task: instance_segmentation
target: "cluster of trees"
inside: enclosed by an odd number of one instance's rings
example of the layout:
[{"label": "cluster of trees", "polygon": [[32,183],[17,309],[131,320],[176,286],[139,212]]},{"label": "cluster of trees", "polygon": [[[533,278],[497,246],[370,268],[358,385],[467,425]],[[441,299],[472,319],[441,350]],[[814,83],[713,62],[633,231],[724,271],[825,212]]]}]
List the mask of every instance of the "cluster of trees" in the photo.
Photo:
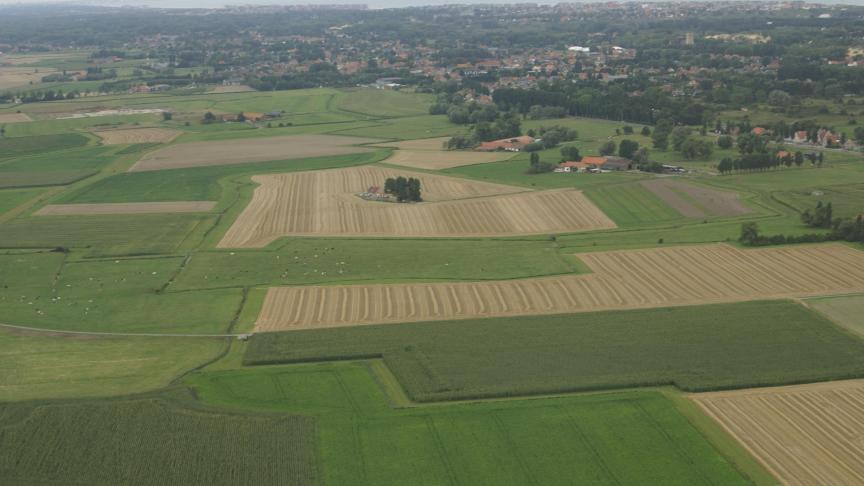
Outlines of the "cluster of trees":
[{"label": "cluster of trees", "polygon": [[564,142],[572,141],[578,139],[578,132],[574,129],[567,128],[562,126],[554,125],[556,126],[545,127],[541,126],[538,130],[528,130],[527,135],[538,138],[538,140],[525,146],[523,150],[527,152],[535,152],[541,150],[553,148]]},{"label": "cluster of trees", "polygon": [[537,174],[541,173],[552,172],[556,168],[556,164],[541,162],[539,154],[536,152],[531,152],[529,159],[529,165],[528,174]]},{"label": "cluster of trees", "polygon": [[677,152],[681,153],[684,158],[689,160],[710,158],[713,153],[713,143],[693,136],[693,131],[690,127],[684,126],[674,126],[672,119],[662,119],[657,124],[651,136],[652,140],[652,144],[654,148],[664,150],[668,149],[671,141],[672,148]]},{"label": "cluster of trees", "polygon": [[567,115],[567,111],[564,107],[556,106],[551,106],[533,105],[529,110],[527,114],[527,118],[536,120],[539,119],[562,118]]},{"label": "cluster of trees", "polygon": [[843,241],[864,243],[864,218],[860,215],[855,218],[844,218],[836,219],[832,222],[829,232],[819,233],[810,233],[799,235],[786,235],[782,234],[770,235],[763,235],[755,222],[742,223],[739,242],[747,246],[762,246],[801,243],[812,243],[830,241]]},{"label": "cluster of trees", "polygon": [[384,186],[384,193],[395,195],[399,202],[422,202],[421,187],[421,183],[419,179],[415,178],[406,178],[402,176],[397,176],[399,177],[386,179]]},{"label": "cluster of trees", "polygon": [[481,142],[517,137],[521,135],[521,122],[518,115],[514,113],[504,113],[493,122],[481,122],[474,125],[470,128],[470,132],[466,135],[458,135],[451,138],[446,142],[445,147],[449,149],[463,149],[475,147]]},{"label": "cluster of trees", "polygon": [[831,226],[833,222],[833,209],[831,201],[824,205],[819,201],[812,213],[809,209],[804,211],[801,215],[801,219],[807,226],[815,228],[827,228]]},{"label": "cluster of trees", "polygon": [[753,153],[747,153],[736,159],[728,158],[723,158],[716,168],[722,174],[727,174],[733,172],[759,172],[784,166],[788,168],[794,164],[796,167],[800,167],[806,159],[810,161],[812,166],[820,168],[824,161],[824,155],[822,152],[805,154],[799,151],[793,154],[788,152],[782,156],[778,154],[770,154],[765,152]]}]

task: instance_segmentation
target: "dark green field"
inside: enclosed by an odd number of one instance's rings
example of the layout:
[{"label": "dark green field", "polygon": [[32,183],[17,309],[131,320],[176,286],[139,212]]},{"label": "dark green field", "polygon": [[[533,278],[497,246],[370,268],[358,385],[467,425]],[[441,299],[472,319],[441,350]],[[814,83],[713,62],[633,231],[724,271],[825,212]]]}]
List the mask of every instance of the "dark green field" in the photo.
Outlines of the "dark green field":
[{"label": "dark green field", "polygon": [[303,417],[250,415],[190,409],[176,403],[181,397],[157,397],[117,400],[42,403],[0,404],[0,476],[5,484],[66,485],[70,484],[109,485],[195,484],[206,485],[270,484],[317,485],[318,473],[315,452],[317,442],[315,420]]},{"label": "dark green field", "polygon": [[61,134],[21,137],[16,137],[12,138],[6,137],[0,138],[0,159],[16,157],[29,154],[40,153],[83,146],[88,144],[89,140],[86,136],[72,133]]},{"label": "dark green field", "polygon": [[671,384],[683,390],[697,391],[774,385],[864,376],[864,343],[803,306],[788,301],[759,301],[746,303],[563,315],[434,322],[256,334],[252,339],[243,361],[246,365],[371,357],[382,357],[414,401],[428,401],[550,393]]},{"label": "dark green field", "polygon": [[[384,485],[416,484],[421,485],[460,484],[564,485],[569,484],[640,484],[689,485],[710,482],[714,484],[747,484],[747,480],[677,411],[671,400],[654,391],[532,400],[520,400],[391,409],[394,398],[381,392],[388,374],[376,372],[376,363],[348,362],[195,373],[186,380],[203,402],[238,409],[256,409],[315,416],[318,420],[323,483],[335,485],[371,484]],[[722,452],[736,458],[741,453],[734,448]]]}]

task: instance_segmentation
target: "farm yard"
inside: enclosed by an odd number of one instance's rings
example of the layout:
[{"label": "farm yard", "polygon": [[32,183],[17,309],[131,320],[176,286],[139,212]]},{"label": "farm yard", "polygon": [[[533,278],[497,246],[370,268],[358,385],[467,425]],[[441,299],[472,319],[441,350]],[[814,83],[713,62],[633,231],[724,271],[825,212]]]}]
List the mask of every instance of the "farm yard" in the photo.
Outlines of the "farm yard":
[{"label": "farm yard", "polygon": [[[860,319],[864,289],[864,248],[843,241],[750,248],[736,242],[744,222],[756,223],[763,234],[805,235],[832,231],[803,225],[800,212],[831,201],[838,217],[860,215],[864,171],[859,154],[826,152],[826,166],[716,176],[716,160],[682,161],[674,150],[651,150],[652,161],[686,166],[691,172],[670,177],[629,170],[597,174],[531,173],[528,152],[443,150],[444,142],[471,129],[428,112],[437,95],[405,89],[327,88],[268,91],[209,83],[190,89],[141,94],[101,93],[48,102],[0,104],[0,340],[0,476],[18,484],[127,484],[144,475],[158,484],[403,484],[407,476],[419,484],[717,484],[852,483],[863,480],[855,405],[863,401],[864,349]],[[554,124],[576,130],[579,137],[564,144],[593,157],[603,143],[630,138],[650,147],[650,136],[621,134],[621,122],[575,117],[538,120],[524,117],[522,132]],[[398,203],[380,191],[388,177],[420,180],[422,202]],[[17,68],[28,70],[87,64],[90,58],[16,57]],[[564,155],[558,146],[537,151],[542,162],[555,165]],[[239,113],[268,114],[260,121],[229,121]],[[127,80],[131,67],[121,60],[119,82]],[[791,440],[800,449],[778,447]]]},{"label": "farm yard", "polygon": [[864,432],[864,418],[861,405],[864,401],[864,381],[853,380],[784,387],[722,392],[692,395],[692,399],[713,418],[717,420],[769,469],[782,484],[798,485],[817,484],[858,484],[864,481],[864,448],[860,438]]},{"label": "farm yard", "polygon": [[375,285],[274,287],[269,290],[254,329],[260,332],[415,321],[579,312],[613,309],[638,308],[847,293],[864,291],[864,252],[841,245],[828,245],[781,249],[740,250],[726,245],[702,246],[580,254],[591,274],[493,282]]},{"label": "farm yard", "polygon": [[[425,174],[416,174],[423,186],[423,204],[385,204],[366,201],[354,196],[369,187],[382,184],[387,177],[413,175],[383,168],[364,167],[360,168],[252,177],[259,185],[251,201],[219,243],[218,247],[263,247],[281,236],[301,235],[426,236],[499,236],[583,231],[616,227],[613,223],[576,190],[527,192],[520,188]],[[569,211],[557,211],[566,206]]]}]

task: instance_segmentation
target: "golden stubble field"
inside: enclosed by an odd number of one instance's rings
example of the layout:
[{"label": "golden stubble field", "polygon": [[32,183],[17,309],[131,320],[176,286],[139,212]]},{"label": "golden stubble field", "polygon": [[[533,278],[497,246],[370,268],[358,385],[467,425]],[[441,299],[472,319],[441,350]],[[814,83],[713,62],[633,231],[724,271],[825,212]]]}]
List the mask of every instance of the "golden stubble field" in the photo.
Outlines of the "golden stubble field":
[{"label": "golden stubble field", "polygon": [[707,414],[716,420],[763,464],[782,484],[801,485],[843,485],[864,484],[864,379],[793,386],[696,394],[690,396]]},{"label": "golden stubble field", "polygon": [[32,85],[40,84],[43,77],[56,71],[50,68],[14,67],[0,66],[0,89],[7,89]]},{"label": "golden stubble field", "polygon": [[98,131],[93,133],[101,139],[103,144],[108,145],[127,144],[150,143],[167,143],[172,141],[183,132],[175,130],[160,128],[135,128],[133,129],[125,129]]},{"label": "golden stubble field", "polygon": [[184,143],[171,145],[147,154],[130,168],[129,172],[237,164],[359,153],[372,150],[355,145],[375,142],[376,140],[353,137],[326,135],[297,135],[289,136]]},{"label": "golden stubble field", "polygon": [[514,156],[514,152],[481,152],[461,150],[444,150],[443,145],[449,137],[414,140],[387,143],[380,146],[398,148],[384,163],[412,168],[431,170],[440,170],[468,165],[482,164],[507,160]]},{"label": "golden stubble field", "polygon": [[403,322],[522,315],[568,313],[602,310],[642,308],[849,293],[864,291],[864,252],[839,244],[743,250],[725,244],[589,253],[579,255],[594,273],[531,279],[483,282],[275,287],[269,289],[255,326],[258,332]]},{"label": "golden stubble field", "polygon": [[[522,188],[423,173],[413,173],[384,167],[364,166],[354,168],[256,176],[252,178],[258,184],[252,200],[220,241],[218,247],[263,247],[281,236],[377,236],[422,237],[498,236],[561,233],[613,228],[615,224],[577,190],[529,191]],[[401,176],[415,176],[421,180],[424,202],[413,205],[362,200],[357,195],[371,186],[383,186],[387,177]]]}]

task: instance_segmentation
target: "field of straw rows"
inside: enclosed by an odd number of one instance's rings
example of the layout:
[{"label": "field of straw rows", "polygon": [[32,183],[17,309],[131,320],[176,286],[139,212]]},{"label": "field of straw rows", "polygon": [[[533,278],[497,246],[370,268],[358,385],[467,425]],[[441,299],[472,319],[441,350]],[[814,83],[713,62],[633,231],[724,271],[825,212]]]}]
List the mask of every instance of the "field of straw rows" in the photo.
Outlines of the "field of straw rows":
[{"label": "field of straw rows", "polygon": [[[379,167],[365,166],[347,169],[256,176],[252,179],[259,184],[251,201],[219,243],[218,247],[263,247],[280,236],[297,235],[366,236],[488,236],[559,233],[614,228],[615,224],[577,190],[530,192],[520,188],[420,173],[416,174]],[[383,186],[385,178],[399,175],[421,178],[424,203],[402,204],[368,201],[355,196],[371,186]]]},{"label": "field of straw rows", "polygon": [[127,129],[98,131],[94,133],[101,138],[103,144],[108,145],[124,144],[147,143],[166,143],[173,140],[182,133],[181,131],[159,128],[139,128],[135,129]]},{"label": "field of straw rows", "polygon": [[692,399],[698,403],[707,414],[719,422],[768,468],[781,483],[795,485],[864,484],[864,380],[854,380],[768,389],[756,389],[691,395]]},{"label": "field of straw rows", "polygon": [[742,250],[723,244],[700,246],[590,253],[579,256],[593,270],[592,274],[492,282],[282,287],[270,288],[254,329],[260,332],[311,328],[516,315],[565,313],[600,310],[654,307],[856,292],[864,291],[864,253],[841,244],[799,247]]}]

